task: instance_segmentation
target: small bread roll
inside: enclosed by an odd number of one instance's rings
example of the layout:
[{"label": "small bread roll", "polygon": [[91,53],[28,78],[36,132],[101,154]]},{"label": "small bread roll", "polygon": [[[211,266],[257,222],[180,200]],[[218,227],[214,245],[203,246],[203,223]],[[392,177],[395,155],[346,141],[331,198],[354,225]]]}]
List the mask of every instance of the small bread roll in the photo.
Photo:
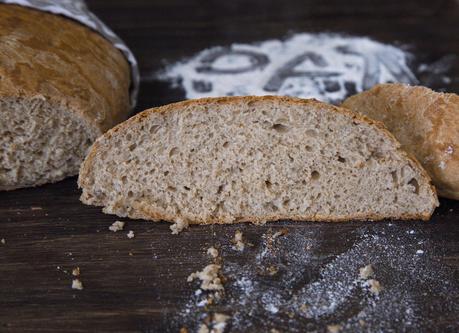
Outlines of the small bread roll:
[{"label": "small bread roll", "polygon": [[459,194],[459,96],[451,93],[437,93],[425,87],[404,85],[405,84],[380,84],[369,90],[351,97],[344,101],[342,106],[379,121],[383,122],[400,142],[405,150],[415,156],[431,176],[440,196],[458,200]]},{"label": "small bread roll", "polygon": [[63,17],[15,5],[0,4],[0,191],[39,185],[60,180],[68,176],[76,175],[88,149],[95,139],[107,130],[126,118],[130,111],[129,99],[130,77],[130,69],[127,61],[120,51],[102,36],[79,23]]}]

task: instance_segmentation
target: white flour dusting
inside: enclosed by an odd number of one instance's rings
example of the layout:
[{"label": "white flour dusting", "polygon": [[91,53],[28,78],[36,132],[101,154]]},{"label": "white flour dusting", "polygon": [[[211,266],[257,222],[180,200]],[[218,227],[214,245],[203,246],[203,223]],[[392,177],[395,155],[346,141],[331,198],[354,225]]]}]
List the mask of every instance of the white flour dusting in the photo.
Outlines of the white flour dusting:
[{"label": "white flour dusting", "polygon": [[[454,322],[454,318],[459,318],[459,304],[456,298],[459,293],[459,284],[455,271],[439,260],[442,249],[421,232],[414,232],[406,225],[387,223],[357,227],[349,245],[343,247],[344,253],[331,257],[324,256],[329,245],[326,235],[317,235],[318,229],[301,228],[274,238],[275,231],[269,230],[255,246],[242,253],[237,252],[238,260],[228,255],[222,264],[222,272],[225,279],[225,295],[208,303],[209,292],[192,293],[183,308],[172,320],[178,327],[185,327],[191,332],[196,332],[203,320],[215,313],[224,313],[229,316],[227,323],[229,332],[324,332],[331,327],[339,327],[341,332],[406,332],[453,331],[459,328],[459,323],[442,327],[437,326],[442,317],[445,322]],[[371,263],[371,281],[360,276],[362,266],[368,268]],[[232,243],[222,245],[221,252],[236,253],[231,250]],[[272,266],[279,268],[274,275],[269,273]],[[374,293],[375,280],[380,284]],[[429,249],[422,256],[416,253]]]},{"label": "white flour dusting", "polygon": [[410,55],[399,48],[362,37],[347,37],[335,34],[315,34],[301,33],[284,40],[271,40],[250,44],[233,44],[228,47],[216,47],[204,50],[186,61],[172,65],[159,75],[160,80],[170,80],[183,86],[187,98],[245,95],[261,95],[274,94],[295,96],[305,98],[313,98],[334,103],[338,103],[348,96],[369,88],[378,83],[395,82],[416,83],[417,79],[408,66]]}]

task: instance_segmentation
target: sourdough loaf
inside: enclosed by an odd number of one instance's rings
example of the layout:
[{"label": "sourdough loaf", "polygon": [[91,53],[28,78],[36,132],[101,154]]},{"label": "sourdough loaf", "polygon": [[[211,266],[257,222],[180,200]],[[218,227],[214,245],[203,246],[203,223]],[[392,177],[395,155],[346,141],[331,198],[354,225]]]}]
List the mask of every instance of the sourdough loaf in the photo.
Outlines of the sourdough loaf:
[{"label": "sourdough loaf", "polygon": [[134,218],[208,224],[213,223],[232,223],[242,221],[260,222],[283,219],[316,221],[375,220],[386,218],[409,219],[428,219],[438,204],[436,194],[427,175],[417,162],[400,149],[397,140],[379,124],[346,110],[316,101],[284,97],[265,96],[261,97],[232,97],[191,100],[144,111],[109,131],[95,142],[81,167],[78,184],[83,190],[81,198],[83,203],[104,207],[103,212]]},{"label": "sourdough loaf", "polygon": [[425,87],[396,84],[383,84],[349,98],[344,102],[343,106],[359,113],[380,121],[388,128],[399,141],[404,149],[416,157],[430,175],[440,195],[448,198],[459,199],[459,96],[455,94],[437,93]]},{"label": "sourdough loaf", "polygon": [[82,25],[63,17],[15,5],[0,4],[0,190],[7,190],[58,181],[68,176],[77,174],[80,165],[89,147],[98,136],[127,117],[130,108],[129,103],[130,69],[125,57],[108,41],[97,33]]}]

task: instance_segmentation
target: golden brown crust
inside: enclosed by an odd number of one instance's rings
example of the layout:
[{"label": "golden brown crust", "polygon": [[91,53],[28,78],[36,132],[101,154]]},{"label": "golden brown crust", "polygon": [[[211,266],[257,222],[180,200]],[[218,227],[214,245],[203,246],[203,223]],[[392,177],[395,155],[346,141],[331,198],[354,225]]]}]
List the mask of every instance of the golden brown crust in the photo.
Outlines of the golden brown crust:
[{"label": "golden brown crust", "polygon": [[440,195],[453,199],[459,199],[459,95],[438,93],[424,87],[419,87],[400,84],[383,84],[347,99],[342,106],[383,122],[401,143],[403,148],[418,159],[430,175]]},{"label": "golden brown crust", "polygon": [[19,98],[30,99],[40,95],[51,104],[59,105],[79,115],[95,133],[100,134],[126,118],[129,112],[129,96],[130,72],[128,63],[123,55],[108,41],[97,33],[78,23],[63,17],[15,5],[0,4],[0,98]]},{"label": "golden brown crust", "polygon": [[[431,185],[431,181],[429,176],[418,162],[404,151],[400,149],[400,145],[393,135],[387,130],[381,122],[375,121],[344,108],[337,107],[312,99],[304,99],[282,96],[243,96],[239,97],[228,97],[204,98],[192,100],[188,100],[146,110],[140,113],[111,129],[97,140],[94,144],[82,165],[78,182],[80,188],[85,188],[91,186],[91,170],[93,162],[97,155],[105,145],[116,133],[124,131],[137,124],[147,120],[152,113],[163,113],[186,109],[189,106],[218,104],[223,105],[243,103],[249,104],[253,102],[274,101],[281,103],[286,103],[297,104],[319,109],[325,109],[340,113],[350,117],[357,123],[361,123],[368,124],[377,128],[389,138],[402,156],[406,157],[414,169],[418,171],[430,187],[433,195],[436,198],[435,188]],[[399,216],[382,216],[377,214],[367,213],[349,216],[329,216],[315,215],[313,218],[307,217],[308,221],[322,221],[337,222],[353,220],[380,220],[389,218],[406,220],[411,219],[429,220],[435,208],[433,206],[431,211],[418,214],[403,214]],[[135,207],[136,213],[129,216],[132,218],[144,219],[156,221],[164,220],[169,221],[174,221],[177,217],[155,210],[150,207],[140,204]],[[283,220],[302,221],[306,220],[305,216],[289,216],[274,215],[270,216],[264,216],[263,218],[252,216],[237,219],[231,223],[242,222],[263,223],[269,221]],[[216,224],[229,223],[225,220],[197,220],[189,221],[190,224],[207,224],[218,223]],[[81,202],[103,206],[103,204],[91,202],[83,194],[81,198]],[[438,206],[438,200],[435,205]]]}]

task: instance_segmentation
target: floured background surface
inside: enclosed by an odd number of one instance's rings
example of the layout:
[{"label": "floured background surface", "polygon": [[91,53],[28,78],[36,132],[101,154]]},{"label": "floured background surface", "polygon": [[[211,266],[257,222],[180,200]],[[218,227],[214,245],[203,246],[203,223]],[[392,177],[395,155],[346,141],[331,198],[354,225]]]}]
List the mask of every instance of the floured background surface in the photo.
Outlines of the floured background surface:
[{"label": "floured background surface", "polygon": [[[0,332],[80,332],[84,331],[161,332],[178,332],[183,326],[193,333],[216,313],[228,314],[226,330],[233,332],[325,332],[339,328],[345,332],[456,332],[459,328],[459,203],[443,199],[431,222],[328,223],[272,223],[262,226],[247,225],[194,227],[178,235],[170,235],[169,224],[126,220],[124,231],[112,232],[107,228],[119,218],[102,214],[98,208],[84,206],[79,203],[76,179],[72,178],[57,184],[0,194],[0,237],[6,244],[0,243]],[[349,36],[366,36],[381,43],[390,44],[414,56],[407,64],[418,81],[437,89],[459,92],[459,63],[455,55],[459,54],[459,3],[455,1],[285,1],[252,1],[244,6],[238,1],[192,1],[188,0],[148,1],[88,1],[88,6],[126,42],[138,58],[142,79],[137,111],[185,98],[185,89],[157,79],[157,73],[171,65],[192,57],[209,48],[281,39],[300,33],[343,33]],[[199,291],[199,281],[186,282],[188,276],[214,262],[220,265],[225,280],[220,298],[216,298],[213,291]],[[371,293],[368,282],[359,278],[359,268],[372,263],[375,278],[383,288],[378,296]],[[243,253],[235,250],[231,241],[237,229],[242,231],[246,245]],[[84,290],[71,290],[72,270],[79,266]],[[205,252],[212,245],[221,253],[215,260]],[[126,237],[129,230],[134,230],[135,238]]]}]

